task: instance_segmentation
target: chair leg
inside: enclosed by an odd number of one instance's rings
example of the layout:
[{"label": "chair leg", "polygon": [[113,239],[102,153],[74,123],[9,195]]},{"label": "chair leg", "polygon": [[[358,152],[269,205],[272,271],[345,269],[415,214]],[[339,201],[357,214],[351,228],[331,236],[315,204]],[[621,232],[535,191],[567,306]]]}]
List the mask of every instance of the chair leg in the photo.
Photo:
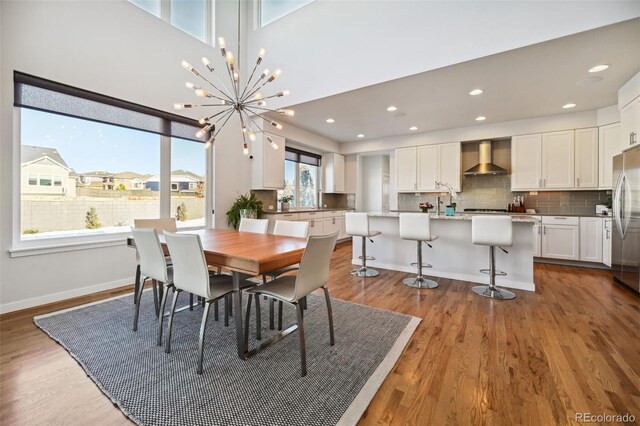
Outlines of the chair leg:
[{"label": "chair leg", "polygon": [[133,327],[133,331],[137,331],[138,325],[139,314],[140,306],[141,299],[144,288],[145,283],[147,279],[146,277],[145,277],[140,286],[138,292],[136,296],[135,310]]},{"label": "chair leg", "polygon": [[217,321],[219,320],[219,309],[218,300],[215,300],[214,305],[214,320]]},{"label": "chair leg", "polygon": [[171,349],[171,340],[173,321],[178,297],[181,291],[176,289],[172,303],[171,310],[169,318],[167,334],[165,350],[166,353],[170,353]]},{"label": "chair leg", "polygon": [[200,329],[199,344],[199,354],[197,374],[202,375],[203,373],[203,360],[204,342],[206,326],[207,321],[210,307],[210,302],[206,302],[203,311],[203,315]]},{"label": "chair leg", "polygon": [[158,281],[154,280],[152,280],[153,293],[154,297],[154,303],[156,314],[157,317],[159,314],[159,306],[158,293],[157,289]]},{"label": "chair leg", "polygon": [[192,311],[193,311],[193,293],[190,293],[189,306],[189,310]]},{"label": "chair leg", "polygon": [[283,308],[283,303],[282,301],[278,301],[278,330],[280,331],[282,330],[282,326]]},{"label": "chair leg", "polygon": [[224,324],[225,327],[229,326],[229,307],[231,303],[230,302],[228,297],[226,296],[224,296],[225,315]]},{"label": "chair leg", "polygon": [[333,321],[332,308],[328,289],[325,285],[325,287],[323,287],[324,294],[327,307],[329,324],[330,338],[330,346],[334,346],[334,332]]},{"label": "chair leg", "polygon": [[301,367],[301,375],[302,377],[306,376],[307,372],[306,367],[306,353],[304,336],[303,317],[303,311],[302,306],[298,303],[295,304],[296,309],[298,325],[299,343],[300,347]]},{"label": "chair leg", "polygon": [[274,307],[275,299],[271,298],[269,300],[269,328],[272,330],[274,330],[275,326],[274,325]]},{"label": "chair leg", "polygon": [[162,298],[160,306],[160,310],[157,341],[157,346],[162,346],[163,325],[164,313],[166,305],[166,301],[168,293],[169,288],[166,288],[162,295]]},{"label": "chair leg", "polygon": [[[261,340],[261,309],[259,296],[256,292],[255,296],[256,310],[256,338],[257,340]],[[250,300],[250,295],[249,298]]]},{"label": "chair leg", "polygon": [[[233,303],[231,294],[227,295],[227,296],[229,300],[229,316],[232,317],[233,317]],[[242,314],[241,312],[240,315]]]},{"label": "chair leg", "polygon": [[137,296],[139,289],[140,285],[141,271],[140,266],[138,263],[136,270],[135,276],[134,291],[134,304],[137,303]]},{"label": "chair leg", "polygon": [[247,303],[246,317],[244,327],[245,325],[244,332],[244,348],[248,348],[249,325],[250,323],[250,315],[251,309],[252,299],[251,295],[249,295]]}]

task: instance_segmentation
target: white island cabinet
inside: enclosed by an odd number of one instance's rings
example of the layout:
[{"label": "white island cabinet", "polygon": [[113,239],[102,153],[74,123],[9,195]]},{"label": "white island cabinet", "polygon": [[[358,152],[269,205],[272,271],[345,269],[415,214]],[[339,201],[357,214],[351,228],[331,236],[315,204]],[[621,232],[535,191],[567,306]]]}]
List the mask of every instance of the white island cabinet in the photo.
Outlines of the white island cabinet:
[{"label": "white island cabinet", "polygon": [[569,260],[579,260],[579,217],[555,216],[542,216],[542,257]]},{"label": "white island cabinet", "polygon": [[[471,236],[471,215],[460,214],[453,216],[439,216],[431,215],[432,234],[439,236],[437,240],[430,242],[431,248],[424,246],[423,253],[424,262],[433,265],[433,268],[423,270],[426,275],[485,284],[488,284],[488,276],[478,271],[489,267],[489,247],[472,244]],[[374,238],[374,244],[367,244],[367,255],[377,258],[367,262],[369,266],[412,273],[416,272],[415,267],[411,265],[417,258],[415,241],[404,240],[399,237],[399,213],[369,213],[370,229],[382,232]],[[514,243],[508,254],[496,249],[497,268],[504,271],[509,275],[496,279],[499,286],[531,291],[535,291],[533,271],[533,237],[532,226],[539,221],[531,216],[518,216],[513,218]],[[361,265],[361,244],[355,240],[352,249],[352,263]]]}]

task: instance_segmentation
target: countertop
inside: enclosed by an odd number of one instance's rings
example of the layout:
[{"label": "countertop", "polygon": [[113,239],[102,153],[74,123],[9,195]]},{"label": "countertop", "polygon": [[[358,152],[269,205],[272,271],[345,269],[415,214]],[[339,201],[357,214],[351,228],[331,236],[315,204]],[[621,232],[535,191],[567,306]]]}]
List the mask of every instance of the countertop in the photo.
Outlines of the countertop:
[{"label": "countertop", "polygon": [[[434,220],[456,220],[471,221],[473,216],[477,215],[475,214],[456,213],[454,216],[437,215],[433,213],[429,213],[430,218]],[[536,223],[540,220],[532,216],[521,214],[516,215],[512,215],[513,222],[530,223]],[[389,212],[370,212],[367,214],[371,217],[390,218],[398,218],[401,212]]]},{"label": "countertop", "polygon": [[[525,213],[503,212],[456,212],[456,214],[477,215],[509,215],[514,217],[519,216],[555,216],[578,217],[594,217],[607,218],[611,219],[613,217],[611,215],[591,214],[584,214],[562,213]],[[391,210],[391,213],[415,213],[418,211],[405,211]]]},{"label": "countertop", "polygon": [[302,213],[315,212],[336,211],[353,211],[353,208],[332,208],[308,209],[302,208],[298,209],[294,208],[286,211],[276,210],[267,210],[262,213],[265,214],[279,214]]}]

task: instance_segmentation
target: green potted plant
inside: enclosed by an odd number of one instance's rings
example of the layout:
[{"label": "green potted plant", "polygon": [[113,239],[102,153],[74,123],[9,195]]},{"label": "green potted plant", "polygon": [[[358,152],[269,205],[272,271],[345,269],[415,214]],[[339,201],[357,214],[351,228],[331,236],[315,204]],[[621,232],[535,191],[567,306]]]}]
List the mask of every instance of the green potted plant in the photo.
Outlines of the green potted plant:
[{"label": "green potted plant", "polygon": [[288,211],[290,207],[290,201],[292,201],[294,197],[292,196],[294,195],[282,195],[284,196],[280,197],[278,201],[281,203],[281,211]]},{"label": "green potted plant", "polygon": [[262,201],[258,199],[254,193],[240,195],[236,198],[230,209],[226,212],[227,219],[227,223],[235,229],[237,229],[242,217],[251,218],[261,218],[263,214],[263,205]]}]

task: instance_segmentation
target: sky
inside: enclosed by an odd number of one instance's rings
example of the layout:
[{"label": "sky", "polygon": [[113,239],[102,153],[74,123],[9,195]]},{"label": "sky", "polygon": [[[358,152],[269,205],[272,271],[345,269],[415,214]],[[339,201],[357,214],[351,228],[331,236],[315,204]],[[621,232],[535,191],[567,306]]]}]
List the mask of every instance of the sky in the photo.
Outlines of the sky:
[{"label": "sky", "polygon": [[[160,135],[48,113],[23,108],[21,112],[21,141],[23,145],[30,145],[57,149],[67,164],[78,173],[93,171],[106,171],[114,173],[129,171],[141,174],[158,174],[160,170]],[[205,144],[173,138],[172,146],[171,170],[182,169],[204,176],[206,167]]]}]

